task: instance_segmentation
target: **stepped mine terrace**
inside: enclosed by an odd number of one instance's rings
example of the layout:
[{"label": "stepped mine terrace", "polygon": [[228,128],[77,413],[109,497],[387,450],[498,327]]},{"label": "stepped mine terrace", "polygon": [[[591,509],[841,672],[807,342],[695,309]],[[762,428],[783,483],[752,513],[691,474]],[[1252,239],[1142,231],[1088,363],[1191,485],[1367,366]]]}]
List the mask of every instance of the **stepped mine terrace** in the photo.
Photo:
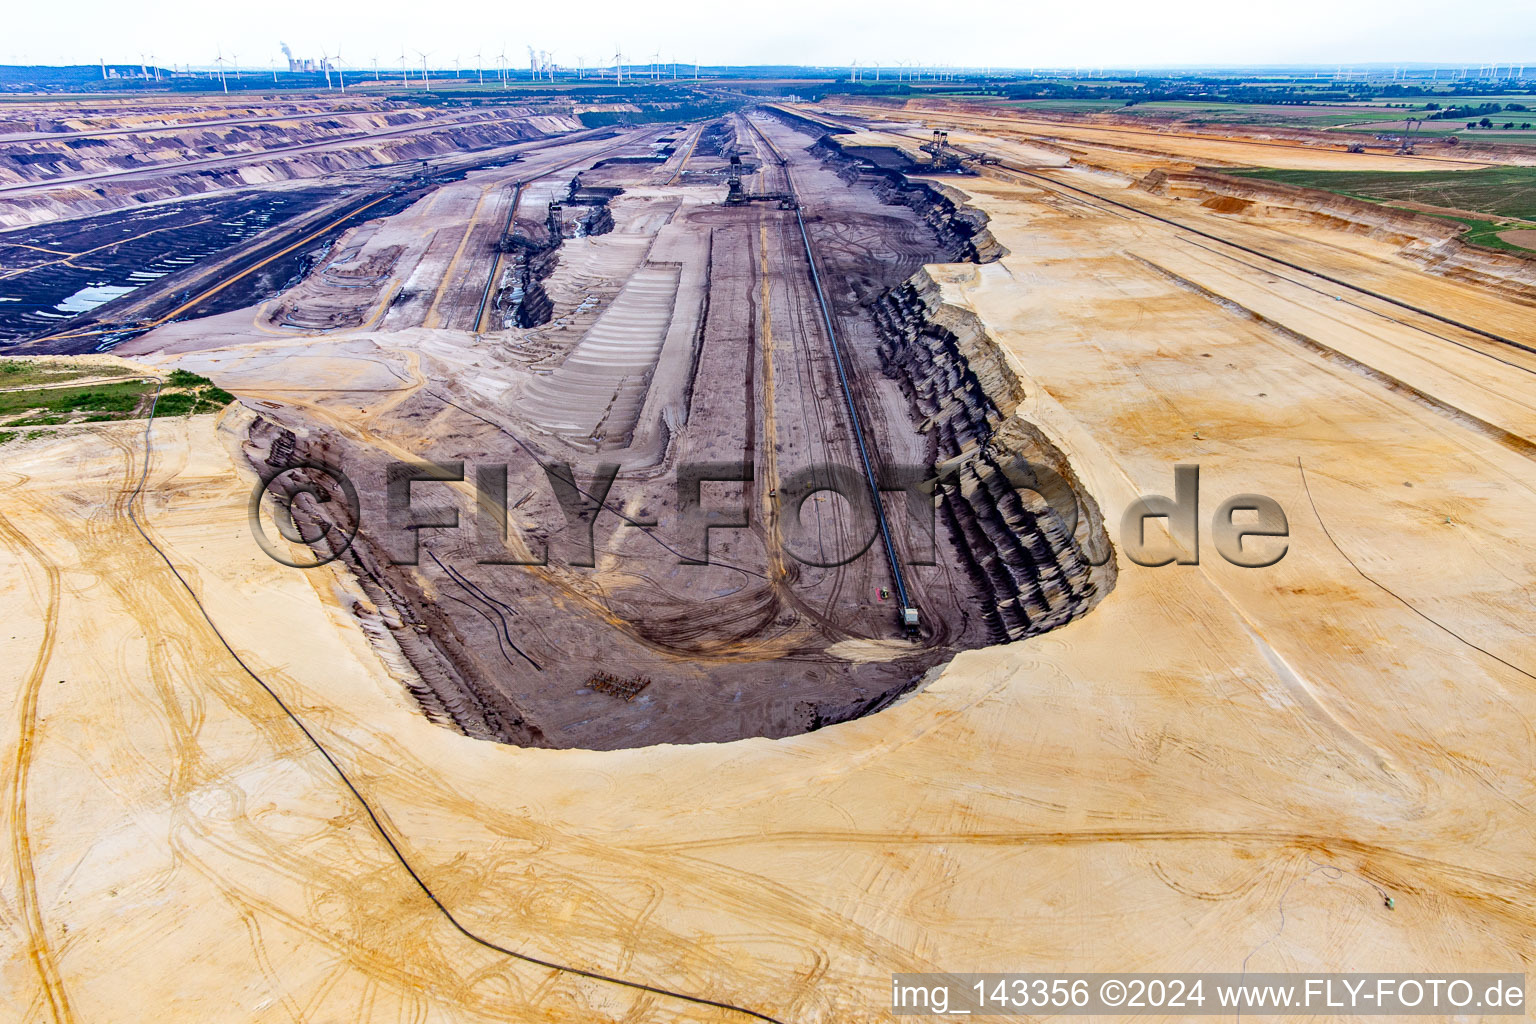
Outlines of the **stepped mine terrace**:
[{"label": "stepped mine terrace", "polygon": [[[30,1019],[162,1019],[165,1006],[212,1019],[617,1020],[884,1020],[893,970],[1524,970],[1533,953],[1533,491],[1536,274],[1526,256],[1469,245],[1443,218],[1232,173],[1244,169],[1478,170],[1479,156],[1346,151],[1332,140],[1145,128],[966,108],[829,103],[748,108],[705,120],[596,129],[523,120],[471,153],[363,169],[343,205],[323,176],[188,194],[162,175],[149,205],[96,204],[56,188],[7,206],[10,364],[0,537],[9,677],[6,998]],[[156,225],[195,220],[216,202],[203,248],[149,249]],[[310,543],[282,540],[275,506]]]}]

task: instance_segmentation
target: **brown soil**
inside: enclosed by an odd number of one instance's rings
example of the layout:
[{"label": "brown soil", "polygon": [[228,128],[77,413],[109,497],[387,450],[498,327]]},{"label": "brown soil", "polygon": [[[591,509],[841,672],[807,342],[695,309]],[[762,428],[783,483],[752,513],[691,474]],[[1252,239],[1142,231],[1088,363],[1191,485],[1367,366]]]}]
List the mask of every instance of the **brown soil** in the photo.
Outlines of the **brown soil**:
[{"label": "brown soil", "polygon": [[[868,506],[861,464],[795,213],[771,204],[720,206],[723,148],[700,154],[696,125],[659,162],[645,158],[656,131],[546,148],[508,168],[473,173],[397,214],[348,231],[302,283],[259,308],[245,328],[166,328],[133,344],[134,352],[162,351],[258,403],[250,457],[268,475],[294,460],[340,467],[363,496],[358,539],[344,557],[369,594],[358,621],[400,651],[420,677],[409,686],[428,716],[473,736],[530,745],[605,748],[803,733],[886,706],[959,650],[1042,631],[1088,608],[1103,590],[1083,579],[1058,593],[1037,556],[1062,542],[1044,532],[1022,547],[1012,534],[1024,511],[971,466],[935,510],[910,518],[905,496],[886,494],[906,584],[923,620],[919,639],[899,642],[897,591]],[[884,465],[920,467],[961,455],[915,429],[933,414],[912,404],[911,374],[882,362],[876,301],[930,262],[977,257],[985,218],[963,215],[940,190],[907,188],[900,176],[810,148],[815,137],[759,114],[731,124],[757,191],[786,191],[779,155],[787,160],[840,338],[866,441]],[[510,510],[505,541],[476,504],[461,504],[459,530],[403,530],[385,513],[386,466],[401,457],[466,466],[461,495],[488,469]],[[722,525],[745,510],[749,525],[709,530],[706,566],[702,531],[680,503],[678,472],[703,463],[751,466],[751,482],[702,485],[702,506]],[[568,520],[550,469],[568,466],[563,487],[584,504],[583,519]],[[377,367],[348,384],[327,361],[344,356]],[[965,448],[974,455],[993,427],[976,411]],[[591,684],[600,677],[647,683],[632,694]],[[421,506],[456,493],[441,486],[417,485]],[[595,496],[605,465],[618,471],[600,507]],[[938,373],[969,373],[958,353]],[[274,340],[308,335],[301,350]],[[849,500],[823,489],[841,479]],[[545,555],[548,565],[507,565]],[[325,378],[323,390],[293,385]]]},{"label": "brown soil", "polygon": [[1506,242],[1536,251],[1536,229],[1515,229],[1498,233],[1498,237]]}]

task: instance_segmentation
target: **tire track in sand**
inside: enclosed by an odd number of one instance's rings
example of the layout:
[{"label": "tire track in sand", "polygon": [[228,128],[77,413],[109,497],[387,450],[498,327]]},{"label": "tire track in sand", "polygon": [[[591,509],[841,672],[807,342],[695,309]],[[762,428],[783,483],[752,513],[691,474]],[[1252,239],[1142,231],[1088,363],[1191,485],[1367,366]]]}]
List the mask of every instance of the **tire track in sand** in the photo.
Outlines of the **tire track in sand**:
[{"label": "tire track in sand", "polygon": [[61,586],[59,568],[23,533],[15,528],[4,515],[0,513],[0,540],[24,552],[43,569],[46,581],[46,592],[43,639],[19,694],[20,719],[8,813],[11,827],[12,851],[24,924],[30,936],[29,954],[38,972],[55,1021],[67,1024],[75,1020],[43,922],[38,899],[27,824],[27,788],[36,727],[39,692],[44,673],[51,660],[56,640]]}]

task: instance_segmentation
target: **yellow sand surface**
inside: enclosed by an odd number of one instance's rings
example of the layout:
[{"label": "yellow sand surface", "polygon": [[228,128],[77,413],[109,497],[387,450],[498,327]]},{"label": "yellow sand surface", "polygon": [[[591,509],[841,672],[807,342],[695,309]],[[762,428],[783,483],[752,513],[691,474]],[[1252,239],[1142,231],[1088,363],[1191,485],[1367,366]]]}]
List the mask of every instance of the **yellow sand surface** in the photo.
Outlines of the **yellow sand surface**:
[{"label": "yellow sand surface", "polygon": [[[978,318],[1026,389],[1022,414],[1060,447],[1112,526],[1136,495],[1171,492],[1176,463],[1201,466],[1201,562],[1146,569],[1121,558],[1117,587],[1084,619],[1026,642],[962,654],[923,689],[878,715],[789,739],[606,752],[525,750],[474,741],[430,724],[414,707],[387,644],[369,643],[350,610],[359,596],[338,570],[290,570],[267,559],[251,540],[245,514],[254,479],[234,459],[247,414],[96,426],[6,446],[0,469],[0,682],[7,841],[0,849],[0,1000],[18,1021],[739,1021],[744,1014],[515,960],[458,932],[380,837],[389,834],[419,880],[475,936],[535,958],[807,1023],[887,1020],[892,970],[1528,970],[1536,950],[1536,597],[1536,479],[1529,356],[1456,336],[1465,345],[1179,241],[1178,231],[1015,182],[973,178],[962,185],[1010,255],[994,265],[932,269],[921,285],[935,307]],[[1312,227],[1259,239],[1381,280],[1421,282],[1420,302],[1531,339],[1530,317],[1492,290],[1427,274],[1359,236]],[[1210,547],[1210,515],[1236,493],[1268,494],[1288,515],[1288,553],[1267,570],[1231,566]],[[1258,237],[1265,225],[1211,217],[1207,222]],[[131,508],[166,560],[133,528]]]},{"label": "yellow sand surface", "polygon": [[1111,148],[1165,162],[1171,159],[1205,165],[1260,166],[1281,168],[1369,171],[1455,170],[1476,168],[1487,164],[1437,151],[1405,155],[1394,154],[1390,147],[1379,146],[1362,153],[1347,153],[1347,142],[1302,142],[1284,138],[1264,137],[1261,133],[1223,134],[1217,129],[1196,132],[1180,127],[1149,127],[1126,123],[1088,123],[1080,120],[1048,119],[950,109],[926,109],[914,104],[910,110],[881,105],[845,103],[838,107],[865,116],[895,122],[910,122],[926,128],[967,128],[993,135],[1022,135],[1033,139]]}]

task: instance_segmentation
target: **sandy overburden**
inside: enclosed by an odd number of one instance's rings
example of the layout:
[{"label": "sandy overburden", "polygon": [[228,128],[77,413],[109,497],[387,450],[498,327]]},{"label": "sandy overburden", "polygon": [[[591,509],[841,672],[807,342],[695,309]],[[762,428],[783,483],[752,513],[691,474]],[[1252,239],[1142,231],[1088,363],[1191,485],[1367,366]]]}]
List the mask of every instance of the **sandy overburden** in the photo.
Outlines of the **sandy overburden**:
[{"label": "sandy overburden", "polygon": [[[884,1019],[891,970],[1524,970],[1532,957],[1535,653],[1529,638],[1533,475],[1523,369],[1486,370],[1485,356],[1182,245],[1165,229],[1062,202],[1038,188],[984,179],[964,186],[1010,256],[986,268],[933,269],[922,293],[934,317],[975,314],[1018,387],[1014,412],[1057,446],[1112,525],[1137,494],[1170,492],[1175,463],[1200,463],[1203,525],[1223,497],[1248,490],[1275,497],[1290,518],[1289,553],[1272,569],[1239,569],[1203,549],[1201,564],[1147,569],[1121,561],[1116,586],[1090,614],[1040,638],[958,656],[930,686],[881,714],[795,738],[606,752],[519,750],[460,737],[427,723],[344,612],[356,595],[339,572],[286,570],[263,557],[244,532],[248,481],[231,458],[241,414],[155,424],[142,517],[233,647],[298,712],[359,784],[424,880],[476,932],[537,956],[752,1007],[789,1022]],[[7,452],[0,537],[4,589],[10,844],[6,845],[6,999],[35,1020],[294,1019],[537,1020],[738,1020],[734,1015],[518,964],[474,946],[445,923],[389,853],[327,764],[222,648],[179,585],[125,519],[126,497],[144,466],[144,436],[125,424]],[[1379,276],[1423,273],[1357,256],[1321,230],[1294,243]],[[1444,309],[1477,310],[1508,303],[1461,282],[1426,285]],[[1382,363],[1396,386],[1362,370]]]}]

